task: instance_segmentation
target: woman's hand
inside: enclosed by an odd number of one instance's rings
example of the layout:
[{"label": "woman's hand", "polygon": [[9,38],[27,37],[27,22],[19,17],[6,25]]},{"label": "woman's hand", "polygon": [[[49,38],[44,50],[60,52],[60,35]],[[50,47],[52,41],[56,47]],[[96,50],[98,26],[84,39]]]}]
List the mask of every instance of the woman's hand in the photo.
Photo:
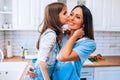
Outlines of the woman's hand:
[{"label": "woman's hand", "polygon": [[70,61],[79,60],[80,59],[77,53],[73,50],[72,49],[73,46],[77,39],[83,37],[84,33],[84,32],[83,28],[79,28],[81,29],[77,29],[73,34],[73,35],[69,37],[69,39],[62,48],[57,56],[57,59],[60,61],[64,61],[62,62],[66,61]]},{"label": "woman's hand", "polygon": [[74,32],[73,37],[77,39],[83,37],[85,33],[84,32],[83,28],[79,28],[81,29],[78,29]]},{"label": "woman's hand", "polygon": [[34,72],[33,71],[34,67],[31,65],[29,65],[27,69],[27,75],[31,76],[29,77],[31,78],[35,77],[37,74]]}]

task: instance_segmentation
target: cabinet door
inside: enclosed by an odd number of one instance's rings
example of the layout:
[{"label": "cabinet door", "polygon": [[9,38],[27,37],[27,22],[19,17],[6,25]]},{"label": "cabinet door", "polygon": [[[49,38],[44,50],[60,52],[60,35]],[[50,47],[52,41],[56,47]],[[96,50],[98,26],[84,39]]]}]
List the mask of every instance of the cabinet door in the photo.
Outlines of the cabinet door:
[{"label": "cabinet door", "polygon": [[92,14],[93,18],[93,22],[95,31],[101,31],[106,30],[106,24],[107,26],[106,19],[106,14],[107,16],[106,11],[107,13],[106,9],[105,0],[87,0],[86,3],[86,5],[90,10]]},{"label": "cabinet door", "polygon": [[31,30],[35,28],[35,22],[36,16],[35,18],[36,6],[36,1],[38,0],[13,0],[13,5],[14,3],[13,8],[13,17],[14,15],[13,19],[14,25],[14,29],[18,29],[21,30],[19,29],[26,30]]},{"label": "cabinet door", "polygon": [[40,22],[42,22],[43,21],[45,8],[47,5],[53,2],[57,2],[57,0],[40,0],[40,12],[41,10],[40,15]]},{"label": "cabinet door", "polygon": [[120,67],[97,67],[99,68],[95,68],[94,76],[94,80],[120,80],[120,75],[119,77],[120,73]]},{"label": "cabinet door", "polygon": [[120,0],[107,0],[107,4],[106,2],[107,5],[105,6],[108,6],[108,10],[107,8],[108,12],[107,16],[108,18],[108,24],[107,29],[111,31],[120,31]]},{"label": "cabinet door", "polygon": [[91,11],[93,16],[93,20],[94,26],[95,31],[120,31],[120,23],[119,25],[120,21],[119,18],[120,20],[120,14],[119,16],[120,12],[120,10],[119,6],[120,8],[119,2],[120,4],[120,0],[88,0],[86,1],[86,5]]},{"label": "cabinet door", "polygon": [[34,21],[33,20],[34,18],[32,13],[34,12],[32,9],[33,5],[32,0],[18,0],[18,17],[17,15],[18,19],[18,28],[23,29],[29,29],[34,27]]}]

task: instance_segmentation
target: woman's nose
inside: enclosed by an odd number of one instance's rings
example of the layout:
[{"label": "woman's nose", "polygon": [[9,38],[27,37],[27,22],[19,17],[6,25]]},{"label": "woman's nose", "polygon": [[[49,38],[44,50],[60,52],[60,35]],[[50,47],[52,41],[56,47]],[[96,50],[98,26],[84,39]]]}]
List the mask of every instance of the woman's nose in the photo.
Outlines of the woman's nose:
[{"label": "woman's nose", "polygon": [[69,19],[70,20],[74,20],[74,17],[73,16],[69,16],[68,20]]}]

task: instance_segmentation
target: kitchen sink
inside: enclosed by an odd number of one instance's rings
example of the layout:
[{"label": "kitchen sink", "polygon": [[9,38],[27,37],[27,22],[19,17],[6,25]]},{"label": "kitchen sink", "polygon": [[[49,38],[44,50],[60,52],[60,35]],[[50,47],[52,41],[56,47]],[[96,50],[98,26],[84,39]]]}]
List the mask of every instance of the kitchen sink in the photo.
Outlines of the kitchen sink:
[{"label": "kitchen sink", "polygon": [[28,63],[26,62],[0,62],[0,80],[20,80],[20,76],[21,77],[24,70]]}]

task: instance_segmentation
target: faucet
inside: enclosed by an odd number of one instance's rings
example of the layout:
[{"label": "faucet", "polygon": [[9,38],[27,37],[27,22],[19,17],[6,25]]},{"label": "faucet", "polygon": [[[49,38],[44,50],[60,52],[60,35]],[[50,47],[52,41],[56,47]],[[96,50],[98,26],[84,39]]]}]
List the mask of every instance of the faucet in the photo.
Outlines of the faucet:
[{"label": "faucet", "polygon": [[0,48],[0,56],[1,56],[0,60],[1,58],[0,62],[3,62],[4,60],[4,55],[2,50]]}]

